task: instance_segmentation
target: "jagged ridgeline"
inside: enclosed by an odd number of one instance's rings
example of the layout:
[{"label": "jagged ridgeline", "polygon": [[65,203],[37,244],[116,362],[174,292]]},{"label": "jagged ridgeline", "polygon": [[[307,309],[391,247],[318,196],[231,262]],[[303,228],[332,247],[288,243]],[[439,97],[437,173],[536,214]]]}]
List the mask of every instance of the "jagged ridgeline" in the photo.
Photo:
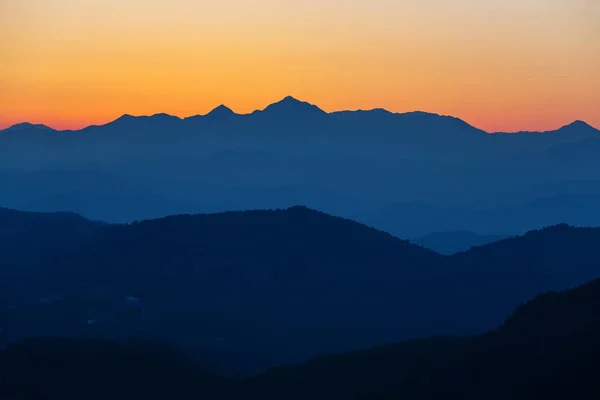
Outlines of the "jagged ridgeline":
[{"label": "jagged ridgeline", "polygon": [[[326,113],[315,105],[289,97],[250,114],[238,114],[223,105],[207,114],[181,118],[164,114],[148,116],[125,115],[109,123],[73,131],[57,131],[41,125],[20,124],[0,132],[0,203],[5,207],[33,211],[72,211],[94,220],[125,222],[185,213],[201,213],[234,210],[285,208],[298,204],[372,225],[402,238],[417,238],[434,233],[469,231],[478,236],[510,236],[557,223],[585,226],[600,226],[600,214],[596,205],[600,200],[600,136],[598,130],[579,120],[548,132],[488,133],[454,117],[421,112],[394,113],[381,109]],[[480,243],[474,235],[465,244],[449,250],[467,250],[471,245]]]}]

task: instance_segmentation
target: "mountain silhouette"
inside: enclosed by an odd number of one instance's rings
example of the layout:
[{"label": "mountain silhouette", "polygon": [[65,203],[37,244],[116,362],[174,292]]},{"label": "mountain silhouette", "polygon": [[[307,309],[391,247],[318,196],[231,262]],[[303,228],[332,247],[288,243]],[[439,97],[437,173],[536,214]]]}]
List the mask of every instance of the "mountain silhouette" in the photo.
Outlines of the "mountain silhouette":
[{"label": "mountain silhouette", "polygon": [[[117,156],[127,158],[166,156],[184,156],[221,150],[225,147],[239,149],[261,149],[283,154],[313,154],[316,150],[320,152],[346,153],[369,158],[415,159],[439,162],[443,160],[467,160],[473,158],[504,156],[505,152],[538,149],[540,144],[544,146],[598,136],[597,130],[580,121],[543,135],[521,134],[499,134],[489,135],[458,118],[423,112],[393,113],[380,109],[327,113],[316,106],[289,96],[252,114],[240,115],[221,105],[206,115],[182,119],[164,114],[136,117],[127,114],[105,125],[88,127],[71,133],[82,134],[65,136],[55,132],[55,143],[45,138],[41,144],[31,140],[21,143],[17,138],[2,144],[3,133],[17,131],[24,137],[27,132],[41,130],[31,125],[22,124],[0,132],[2,162],[0,166],[31,166],[33,162],[44,165],[71,163],[81,159],[90,162],[102,162]],[[227,133],[226,138],[220,141],[211,136],[213,132]],[[26,148],[36,156],[31,158]]]},{"label": "mountain silhouette", "polygon": [[228,107],[224,105],[220,105],[205,115],[197,115],[185,118],[184,119],[184,133],[186,130],[195,131],[199,130],[216,131],[220,132],[224,129],[227,129],[237,122],[237,118],[241,117]]},{"label": "mountain silhouette", "polygon": [[[125,114],[107,124],[63,131],[23,122],[0,132],[0,206],[0,242],[0,349],[0,398],[82,397],[82,388],[103,399],[120,384],[127,398],[150,396],[202,398],[492,398],[598,398],[598,281],[579,286],[600,276],[600,222],[600,132],[581,120],[547,132],[488,133],[456,117],[422,112],[393,113],[383,109],[330,112],[290,96],[253,113],[239,115],[222,104],[207,114],[183,118],[165,114],[138,116]],[[248,380],[217,379],[214,373],[236,378],[256,375]],[[166,348],[157,342],[176,343],[178,348]]]},{"label": "mountain silhouette", "polygon": [[87,238],[95,231],[103,226],[103,224],[87,220],[79,215],[68,213],[29,213],[0,208],[0,265],[0,308],[5,308],[11,304],[18,303],[25,299],[30,298],[30,293],[38,291],[41,282],[30,278],[36,274],[36,268],[47,260],[71,252],[72,248]]},{"label": "mountain silhouette", "polygon": [[575,135],[579,139],[590,137],[592,137],[598,133],[598,130],[591,126],[585,122],[580,120],[576,120],[571,123],[563,126],[555,130],[551,131],[544,132],[538,131],[523,131],[512,133],[504,133],[496,132],[496,134],[513,134],[511,135],[519,134],[523,135],[546,134],[550,134]]},{"label": "mountain silhouette", "polygon": [[[182,120],[178,117],[163,113],[147,116],[134,116],[127,114],[125,114],[115,120],[104,126],[113,129],[125,130],[129,133],[140,132],[152,132],[165,130],[165,134],[171,129],[181,126]],[[101,127],[93,127],[92,129],[98,130]]]},{"label": "mountain silhouette", "polygon": [[[443,120],[449,125],[469,129],[474,128],[458,118],[425,112],[392,113],[384,109],[378,108],[370,110],[342,111],[327,113],[317,106],[290,96],[287,96],[280,101],[270,104],[262,110],[253,111],[252,115],[269,115],[275,118],[294,117],[327,114],[342,119],[347,118],[356,121],[362,118],[368,119],[372,122],[378,120],[389,119],[404,120],[408,130],[422,129],[426,126],[420,124],[436,124],[443,129]],[[559,133],[567,134],[572,133],[587,137],[597,135],[599,131],[583,121],[577,120],[554,131],[542,132],[521,131],[510,134]],[[149,119],[153,121],[170,120],[175,124],[180,118],[163,113],[150,116],[141,116],[135,117],[129,114],[125,114],[108,125],[116,122],[135,121],[143,122]],[[12,130],[42,129],[47,130],[55,130],[44,125],[36,125],[25,122],[8,127],[5,131]],[[239,115],[224,105],[220,105],[204,116],[216,115],[223,116]],[[499,135],[507,133],[493,132]],[[198,116],[184,118],[188,119],[198,117]],[[482,130],[476,129],[476,131],[483,132]]]},{"label": "mountain silhouette", "polygon": [[7,132],[22,131],[32,130],[51,131],[55,131],[55,130],[45,125],[41,124],[33,124],[26,122],[23,123],[15,124],[4,130],[0,130],[0,132],[9,133]]},{"label": "mountain silhouette", "polygon": [[206,113],[206,117],[214,118],[218,119],[223,118],[228,118],[236,114],[229,108],[224,105],[220,105],[214,109],[207,114]]},{"label": "mountain silhouette", "polygon": [[291,96],[288,96],[280,101],[269,105],[265,109],[260,112],[255,112],[255,114],[269,115],[276,115],[280,117],[293,117],[317,115],[322,115],[327,113],[316,106],[306,102],[298,100]]},{"label": "mountain silhouette", "polygon": [[555,133],[570,134],[577,134],[582,135],[582,133],[588,134],[585,136],[595,136],[599,131],[585,122],[580,120],[576,120],[570,124],[564,126],[558,129]]},{"label": "mountain silhouette", "polygon": [[546,293],[521,306],[497,329],[479,336],[460,338],[441,337],[402,343],[341,355],[320,358],[303,365],[275,369],[247,381],[244,390],[254,390],[259,398],[325,398],[337,397],[351,399],[374,398],[435,399],[447,398],[478,399],[483,396],[490,399],[529,399],[533,398],[556,399],[566,398],[581,399],[595,399],[600,393],[598,378],[600,371],[597,364],[600,327],[597,311],[600,306],[600,281],[595,281],[568,291]]},{"label": "mountain silhouette", "polygon": [[[581,211],[574,220],[551,214],[533,225],[516,223],[504,228],[501,218],[488,219],[485,225],[465,224],[453,217],[452,208],[465,208],[474,216],[483,208],[494,209],[525,205],[538,199],[568,195],[592,195],[593,189],[583,188],[567,193],[560,188],[538,195],[532,193],[536,186],[583,180],[600,182],[600,162],[597,156],[600,140],[599,132],[582,122],[576,122],[558,131],[539,134],[489,134],[457,118],[421,112],[393,113],[380,109],[327,113],[313,105],[288,97],[261,110],[250,114],[239,114],[220,106],[208,114],[181,119],[164,114],[143,117],[123,116],[110,123],[74,131],[48,131],[25,125],[19,129],[0,132],[0,204],[6,207],[36,211],[75,211],[89,218],[121,222],[185,213],[195,213],[277,207],[284,208],[299,203],[334,214],[358,220],[405,237],[413,237],[441,231],[470,230],[484,234],[520,234],[526,230],[561,222],[576,224],[587,215]],[[412,225],[403,221],[411,216],[398,216],[393,205],[420,202],[445,212],[439,213],[431,225],[416,220]],[[285,193],[289,187],[304,188],[308,200],[273,193]],[[254,200],[246,203],[237,193],[241,187]],[[319,200],[319,193],[313,187],[331,194],[324,202]],[[225,158],[221,154],[237,154]]]},{"label": "mountain silhouette", "polygon": [[204,363],[199,364],[197,359],[174,346],[154,341],[115,342],[99,340],[77,340],[62,338],[37,338],[19,343],[0,353],[0,395],[3,399],[20,400],[37,398],[50,400],[59,399],[79,400],[82,395],[89,399],[158,398],[194,399],[200,397],[205,398],[214,398],[228,395],[234,382],[228,379],[200,371],[200,367],[207,367]]},{"label": "mountain silhouette", "polygon": [[227,400],[241,398],[282,399],[332,399],[440,399],[444,398],[479,399],[483,397],[490,399],[596,399],[600,393],[598,361],[600,345],[600,320],[597,312],[600,305],[600,279],[563,292],[546,292],[518,306],[504,322],[486,333],[467,337],[434,337],[379,346],[349,353],[323,356],[302,364],[275,367],[265,372],[246,379],[226,379],[207,373],[212,367],[203,360],[201,355],[159,342],[146,340],[131,341],[83,340],[60,338],[39,338],[25,341],[0,352],[0,396],[14,400],[35,398],[58,399],[80,398],[82,392],[90,391],[86,397],[92,399],[109,397],[117,399],[156,396],[180,399],[197,398]]},{"label": "mountain silhouette", "polygon": [[[21,260],[19,268],[28,274],[4,277],[3,285],[14,289],[3,292],[5,307],[0,315],[5,343],[33,336],[58,334],[81,337],[134,338],[142,335],[203,349],[238,373],[251,373],[277,364],[301,361],[325,353],[342,352],[400,340],[440,334],[472,334],[491,328],[507,317],[515,306],[539,292],[567,289],[598,276],[600,229],[561,225],[479,247],[448,258],[365,225],[298,206],[283,210],[235,212],[203,215],[182,215],[124,225],[99,225],[73,236],[79,237],[56,244],[30,242],[27,234],[14,237],[13,248],[44,257]],[[144,305],[144,321],[128,311],[124,298],[140,298]],[[48,315],[53,315],[53,323],[47,324]],[[86,321],[98,321],[91,328]],[[224,345],[214,341],[224,337]]]}]

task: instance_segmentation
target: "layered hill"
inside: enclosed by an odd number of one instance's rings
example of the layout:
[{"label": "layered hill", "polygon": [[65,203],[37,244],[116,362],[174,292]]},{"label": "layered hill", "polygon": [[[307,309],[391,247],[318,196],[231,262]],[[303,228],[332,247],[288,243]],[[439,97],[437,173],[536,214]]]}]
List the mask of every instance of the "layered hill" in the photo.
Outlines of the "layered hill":
[{"label": "layered hill", "polygon": [[69,339],[39,339],[26,341],[0,352],[0,395],[13,400],[36,398],[53,399],[90,398],[128,399],[132,397],[160,396],[176,399],[200,398],[218,400],[245,398],[280,399],[328,399],[333,398],[356,399],[444,399],[448,398],[475,399],[485,398],[503,400],[532,398],[590,400],[600,396],[598,356],[600,329],[600,281],[596,281],[562,292],[546,292],[519,306],[503,324],[485,334],[465,337],[436,337],[386,345],[349,353],[320,357],[303,364],[278,367],[244,380],[230,380],[204,373],[197,358],[174,347],[147,341],[137,342],[85,341]]},{"label": "layered hill", "polygon": [[[32,336],[47,335],[162,339],[203,350],[245,374],[278,364],[305,360],[314,356],[431,335],[473,334],[493,327],[509,315],[516,305],[542,291],[565,289],[598,277],[600,229],[556,226],[476,248],[448,258],[370,227],[302,207],[285,209],[198,215],[181,215],[123,225],[100,225],[50,254],[21,265],[31,272],[19,279],[6,278],[4,285],[22,288],[5,294],[2,316],[2,337],[5,343]],[[29,248],[30,254],[45,254]],[[51,218],[73,218],[70,214]],[[22,243],[28,243],[27,236],[21,236]]]},{"label": "layered hill", "polygon": [[303,398],[390,399],[394,398],[413,399],[437,399],[450,398],[473,399],[529,399],[533,398],[556,399],[593,399],[600,395],[600,369],[597,362],[599,355],[600,319],[598,313],[600,305],[600,281],[595,281],[564,292],[549,292],[538,296],[519,307],[499,328],[482,335],[461,338],[443,337],[412,341],[341,355],[319,358],[303,365],[277,368],[249,380],[245,384],[261,398]]}]

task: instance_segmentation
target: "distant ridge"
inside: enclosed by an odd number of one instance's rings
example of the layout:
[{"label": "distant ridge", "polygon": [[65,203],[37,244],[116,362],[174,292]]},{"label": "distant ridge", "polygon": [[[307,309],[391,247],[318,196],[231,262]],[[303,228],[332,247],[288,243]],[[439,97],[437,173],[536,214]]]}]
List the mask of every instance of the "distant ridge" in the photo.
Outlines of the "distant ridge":
[{"label": "distant ridge", "polygon": [[271,104],[264,109],[261,113],[283,113],[287,114],[294,113],[310,113],[326,115],[327,113],[315,105],[311,104],[307,102],[298,100],[291,96],[288,96],[278,102]]},{"label": "distant ridge", "polygon": [[[412,119],[427,118],[438,118],[450,120],[460,126],[473,128],[470,124],[456,117],[422,111],[400,112],[392,112],[382,108],[350,110],[343,110],[327,112],[315,105],[305,101],[299,100],[291,96],[286,96],[281,100],[268,105],[263,110],[256,110],[247,114],[238,114],[224,104],[220,105],[205,115],[199,114],[183,118],[163,113],[136,116],[125,114],[118,118],[105,124],[88,126],[74,131],[81,131],[91,127],[100,127],[117,124],[130,123],[134,121],[155,122],[160,121],[165,122],[170,120],[177,121],[186,121],[204,118],[219,119],[243,116],[257,116],[276,115],[285,119],[291,116],[314,117],[357,115],[363,115],[367,114],[380,117],[393,118],[408,118]],[[600,131],[583,121],[577,120],[555,130],[542,132],[532,131],[504,132],[489,132],[479,129],[483,132],[497,134],[520,134],[551,133],[566,133],[574,131],[586,131],[586,133],[600,133]],[[10,131],[25,130],[33,128],[50,131],[59,131],[45,125],[24,122],[12,126],[0,132]]]},{"label": "distant ridge", "polygon": [[8,128],[4,130],[0,130],[0,132],[5,131],[17,131],[21,130],[34,129],[42,131],[48,131],[52,132],[56,130],[46,125],[42,124],[34,124],[27,122],[22,122],[24,123],[19,123],[11,126]]},{"label": "distant ridge", "polygon": [[220,105],[214,109],[207,114],[205,115],[208,116],[226,116],[235,115],[236,113],[228,107],[224,105]]},{"label": "distant ridge", "polygon": [[555,130],[545,131],[528,131],[506,132],[493,132],[492,134],[504,135],[527,134],[540,134],[555,133],[566,134],[579,131],[586,131],[586,133],[600,133],[600,131],[587,123],[581,120],[576,120]]}]

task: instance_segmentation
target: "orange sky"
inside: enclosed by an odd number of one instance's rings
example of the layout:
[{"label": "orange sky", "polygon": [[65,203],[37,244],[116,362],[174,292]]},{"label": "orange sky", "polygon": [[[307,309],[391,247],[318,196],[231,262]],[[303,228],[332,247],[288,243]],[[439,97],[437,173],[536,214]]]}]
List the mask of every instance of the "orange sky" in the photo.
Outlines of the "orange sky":
[{"label": "orange sky", "polygon": [[24,121],[43,123],[58,128],[76,128],[91,124],[104,123],[126,113],[138,115],[165,112],[180,116],[203,114],[223,102],[238,112],[248,112],[290,95],[316,104],[327,111],[381,107],[398,112],[418,110],[454,115],[488,131],[551,130],[579,118],[600,128],[600,0],[234,0],[215,2],[196,0],[0,0],[0,128]]}]

